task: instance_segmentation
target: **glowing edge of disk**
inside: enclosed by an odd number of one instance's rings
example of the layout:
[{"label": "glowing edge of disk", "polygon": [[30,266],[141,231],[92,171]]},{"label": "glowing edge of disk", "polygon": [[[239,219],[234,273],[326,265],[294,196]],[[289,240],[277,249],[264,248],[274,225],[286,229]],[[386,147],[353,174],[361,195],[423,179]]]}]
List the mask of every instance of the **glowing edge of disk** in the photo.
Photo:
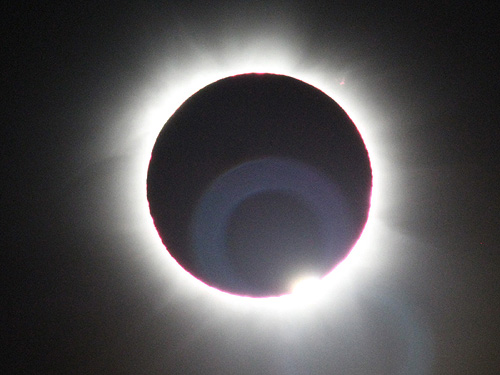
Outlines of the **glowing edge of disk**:
[{"label": "glowing edge of disk", "polygon": [[[286,75],[303,81],[323,91],[340,105],[354,122],[364,141],[369,154],[373,177],[373,184],[369,216],[361,237],[345,260],[323,278],[319,286],[326,292],[350,278],[357,268],[366,268],[376,253],[378,217],[384,205],[382,197],[387,187],[384,183],[384,177],[388,172],[387,164],[381,156],[380,142],[376,139],[382,125],[373,120],[376,116],[371,108],[359,102],[356,93],[360,89],[355,80],[345,83],[340,72],[333,67],[329,70],[321,69],[294,69],[293,58],[286,53],[281,56],[275,54],[272,58],[254,51],[253,58],[240,57],[227,60],[222,66],[197,63],[184,64],[179,79],[179,73],[158,73],[160,79],[155,84],[151,83],[153,95],[144,102],[139,110],[134,104],[131,109],[135,108],[139,113],[133,120],[132,132],[134,155],[130,173],[126,173],[127,181],[119,181],[129,187],[123,197],[130,205],[119,205],[120,214],[129,215],[138,225],[135,230],[151,259],[152,272],[163,272],[169,275],[173,275],[169,281],[173,289],[180,288],[184,295],[191,293],[196,296],[212,298],[225,305],[239,306],[245,309],[260,308],[278,309],[303,308],[303,300],[292,293],[281,297],[255,298],[232,295],[211,287],[196,279],[178,265],[165,249],[157,232],[150,215],[146,192],[146,178],[152,149],[159,132],[170,117],[185,100],[202,88],[215,81],[230,76],[248,73],[270,73]],[[163,91],[158,92],[157,86],[160,82],[165,82]],[[126,145],[126,139],[120,139],[122,145]],[[313,293],[317,296],[323,293]],[[352,86],[346,89],[347,84]]]}]

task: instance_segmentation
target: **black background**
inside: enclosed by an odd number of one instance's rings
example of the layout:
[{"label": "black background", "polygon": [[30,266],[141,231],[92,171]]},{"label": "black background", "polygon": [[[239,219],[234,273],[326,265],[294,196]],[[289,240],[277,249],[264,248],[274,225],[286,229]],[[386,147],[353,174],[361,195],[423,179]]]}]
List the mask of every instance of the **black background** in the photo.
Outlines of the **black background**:
[{"label": "black background", "polygon": [[[187,1],[178,4],[143,1],[44,5],[36,3],[4,6],[2,13],[2,131],[1,135],[2,319],[2,340],[6,342],[9,373],[179,373],[183,374],[266,373],[384,373],[493,374],[499,372],[500,292],[499,106],[496,11],[494,3],[460,5],[381,3],[290,2],[212,3],[205,5]],[[366,287],[346,300],[335,300],[335,314],[327,313],[300,323],[283,317],[283,336],[248,313],[240,315],[178,291],[182,286],[164,282],[148,258],[129,218],[110,215],[118,201],[111,185],[123,187],[121,171],[127,170],[138,135],[129,116],[132,103],[142,103],[165,83],[157,79],[160,66],[182,81],[182,65],[188,59],[206,59],[208,63],[223,64],[224,53],[236,53],[250,42],[270,35],[289,42],[301,66],[342,71],[343,91],[356,82],[359,97],[384,126],[377,136],[378,147],[394,165],[388,207],[382,214],[388,242],[372,244],[381,257],[359,278]],[[384,310],[377,310],[377,294],[405,301],[425,327],[430,355],[421,357],[426,369],[404,361],[398,350],[402,345]]]}]

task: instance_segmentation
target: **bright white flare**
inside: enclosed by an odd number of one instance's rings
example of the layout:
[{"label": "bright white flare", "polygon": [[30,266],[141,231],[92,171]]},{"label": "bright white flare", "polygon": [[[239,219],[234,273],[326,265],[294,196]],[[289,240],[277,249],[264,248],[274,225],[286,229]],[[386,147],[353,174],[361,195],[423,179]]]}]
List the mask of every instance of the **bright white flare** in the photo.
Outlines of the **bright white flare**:
[{"label": "bright white flare", "polygon": [[313,299],[316,297],[318,297],[321,291],[321,279],[317,277],[313,276],[307,276],[299,279],[294,282],[292,286],[292,295],[296,298],[298,297],[307,300]]}]

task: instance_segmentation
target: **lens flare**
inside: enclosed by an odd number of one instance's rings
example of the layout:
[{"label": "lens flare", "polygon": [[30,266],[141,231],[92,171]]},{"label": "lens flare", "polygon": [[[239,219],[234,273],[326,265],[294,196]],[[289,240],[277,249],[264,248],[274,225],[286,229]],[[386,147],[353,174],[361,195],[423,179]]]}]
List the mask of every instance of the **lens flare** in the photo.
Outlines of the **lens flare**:
[{"label": "lens flare", "polygon": [[[242,332],[249,338],[244,343],[260,342],[262,335],[276,340],[276,348],[281,348],[288,334],[302,337],[313,331],[315,343],[326,330],[351,338],[370,328],[370,322],[363,316],[367,305],[379,306],[391,316],[391,324],[408,328],[395,332],[408,342],[408,355],[400,361],[411,364],[415,373],[427,373],[419,370],[428,362],[425,356],[430,339],[426,336],[419,318],[406,312],[414,312],[403,302],[384,303],[379,296],[369,299],[373,280],[388,280],[390,273],[399,271],[404,252],[397,252],[413,240],[398,232],[391,218],[402,199],[408,199],[408,193],[404,190],[401,142],[388,142],[398,125],[398,109],[390,106],[391,97],[379,88],[380,71],[371,68],[357,52],[336,49],[339,44],[332,40],[328,47],[307,45],[300,40],[308,32],[284,23],[277,23],[275,28],[243,28],[237,33],[226,31],[223,38],[216,43],[183,43],[162,46],[162,52],[141,61],[146,77],[141,83],[128,81],[130,89],[121,91],[119,102],[110,112],[114,114],[109,124],[91,139],[85,153],[88,164],[119,160],[113,164],[113,178],[107,175],[99,180],[100,191],[105,191],[107,209],[94,210],[86,219],[91,223],[97,210],[112,227],[112,239],[122,239],[119,257],[128,251],[135,277],[142,277],[155,293],[158,312],[170,311],[171,306],[189,311],[200,326],[226,332],[236,343],[241,342]],[[208,286],[185,271],[166,250],[155,228],[148,205],[146,180],[153,147],[161,129],[181,104],[200,89],[223,78],[245,73],[269,73],[285,75],[305,82],[324,92],[343,108],[359,130],[369,154],[373,181],[369,216],[362,234],[348,257],[326,276],[299,284],[295,289],[290,284],[290,294],[281,297],[253,298],[232,295]],[[309,349],[298,345],[297,355]],[[297,273],[297,279],[312,276]]]}]

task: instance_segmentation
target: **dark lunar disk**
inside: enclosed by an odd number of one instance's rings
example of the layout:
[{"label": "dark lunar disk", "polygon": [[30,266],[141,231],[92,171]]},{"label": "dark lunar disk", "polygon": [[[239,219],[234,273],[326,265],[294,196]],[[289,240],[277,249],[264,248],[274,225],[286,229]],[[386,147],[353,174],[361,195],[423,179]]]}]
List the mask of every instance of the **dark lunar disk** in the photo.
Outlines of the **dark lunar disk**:
[{"label": "dark lunar disk", "polygon": [[320,90],[299,80],[287,76],[270,74],[246,74],[222,79],[205,87],[186,100],[167,122],[156,140],[148,170],[147,191],[151,214],[160,237],[171,255],[187,271],[210,286],[234,294],[259,297],[287,294],[294,279],[303,275],[324,276],[347,256],[362,232],[368,216],[372,183],[371,167],[366,148],[354,124],[338,104]]}]

